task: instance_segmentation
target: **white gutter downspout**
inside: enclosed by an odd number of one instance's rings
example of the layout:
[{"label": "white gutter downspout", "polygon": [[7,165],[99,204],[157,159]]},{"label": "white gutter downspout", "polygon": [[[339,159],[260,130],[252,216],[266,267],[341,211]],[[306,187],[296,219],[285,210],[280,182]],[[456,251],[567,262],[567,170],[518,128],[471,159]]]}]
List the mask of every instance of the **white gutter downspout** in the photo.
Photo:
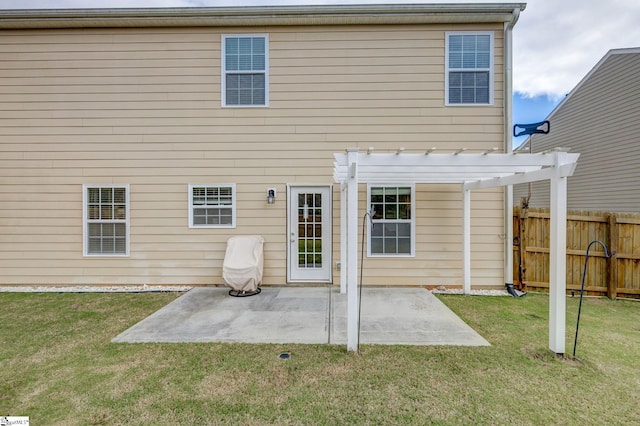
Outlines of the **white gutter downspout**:
[{"label": "white gutter downspout", "polygon": [[[512,31],[519,17],[520,9],[516,7],[513,11],[512,19],[504,24],[504,68],[504,133],[505,153],[513,153],[511,132],[512,124],[513,68],[513,48]],[[504,227],[505,231],[504,252],[504,273],[505,285],[513,282],[513,185],[506,185],[504,191]]]}]

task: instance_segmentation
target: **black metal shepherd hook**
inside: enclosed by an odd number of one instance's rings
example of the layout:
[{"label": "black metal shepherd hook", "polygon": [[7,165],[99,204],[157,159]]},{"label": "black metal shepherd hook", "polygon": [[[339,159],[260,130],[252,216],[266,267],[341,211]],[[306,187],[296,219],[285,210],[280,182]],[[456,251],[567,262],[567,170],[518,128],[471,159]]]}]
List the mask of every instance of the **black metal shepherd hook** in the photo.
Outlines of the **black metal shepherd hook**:
[{"label": "black metal shepherd hook", "polygon": [[584,289],[585,281],[587,270],[587,265],[589,257],[589,251],[592,245],[596,243],[600,244],[602,246],[606,258],[611,258],[614,254],[613,252],[609,253],[606,245],[602,241],[598,240],[593,240],[588,246],[586,251],[586,255],[582,278],[580,296],[576,327],[573,352],[573,357],[575,360],[577,342],[578,336],[579,326],[581,311]]}]

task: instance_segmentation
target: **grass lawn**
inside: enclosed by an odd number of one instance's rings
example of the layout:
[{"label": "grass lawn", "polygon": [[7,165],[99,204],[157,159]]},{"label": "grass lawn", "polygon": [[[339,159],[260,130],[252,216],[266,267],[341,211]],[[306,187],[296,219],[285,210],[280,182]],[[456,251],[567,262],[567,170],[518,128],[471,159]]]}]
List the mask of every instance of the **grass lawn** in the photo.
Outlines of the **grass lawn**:
[{"label": "grass lawn", "polygon": [[[347,353],[344,346],[311,345],[186,344],[112,344],[110,339],[178,296],[170,293],[114,294],[0,293],[0,415],[29,416],[32,425],[94,425],[317,424],[535,424],[638,424],[640,420],[640,302],[591,299],[584,300],[576,360],[558,359],[548,351],[548,296],[532,293],[523,298],[446,296],[440,298],[491,343],[492,347],[429,347],[364,345],[359,355]],[[568,299],[567,354],[572,352],[578,299]],[[281,361],[277,355],[284,351],[292,352],[291,360]]]}]

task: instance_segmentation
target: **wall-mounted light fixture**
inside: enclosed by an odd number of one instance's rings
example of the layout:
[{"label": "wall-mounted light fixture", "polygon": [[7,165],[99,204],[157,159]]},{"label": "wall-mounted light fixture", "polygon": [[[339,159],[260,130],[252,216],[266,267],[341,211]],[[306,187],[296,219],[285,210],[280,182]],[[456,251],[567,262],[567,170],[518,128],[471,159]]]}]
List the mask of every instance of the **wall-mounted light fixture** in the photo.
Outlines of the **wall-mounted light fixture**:
[{"label": "wall-mounted light fixture", "polygon": [[267,193],[267,203],[270,204],[274,204],[276,196],[276,189],[274,188],[268,188]]}]

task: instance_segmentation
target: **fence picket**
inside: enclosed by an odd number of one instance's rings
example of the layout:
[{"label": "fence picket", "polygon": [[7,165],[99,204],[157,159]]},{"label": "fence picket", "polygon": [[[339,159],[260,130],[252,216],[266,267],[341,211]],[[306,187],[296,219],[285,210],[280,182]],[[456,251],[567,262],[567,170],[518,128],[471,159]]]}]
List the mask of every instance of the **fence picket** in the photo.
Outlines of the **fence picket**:
[{"label": "fence picket", "polygon": [[[575,291],[580,288],[587,247],[592,240],[600,240],[606,244],[609,251],[616,254],[611,258],[607,259],[599,245],[593,245],[590,250],[585,287],[587,294],[596,295],[605,295],[611,298],[640,298],[640,214],[626,214],[594,212],[570,211],[567,217],[567,291]],[[519,288],[535,291],[549,291],[549,209],[515,207],[513,215],[515,242],[520,244],[513,249],[514,272],[514,282]]]}]

